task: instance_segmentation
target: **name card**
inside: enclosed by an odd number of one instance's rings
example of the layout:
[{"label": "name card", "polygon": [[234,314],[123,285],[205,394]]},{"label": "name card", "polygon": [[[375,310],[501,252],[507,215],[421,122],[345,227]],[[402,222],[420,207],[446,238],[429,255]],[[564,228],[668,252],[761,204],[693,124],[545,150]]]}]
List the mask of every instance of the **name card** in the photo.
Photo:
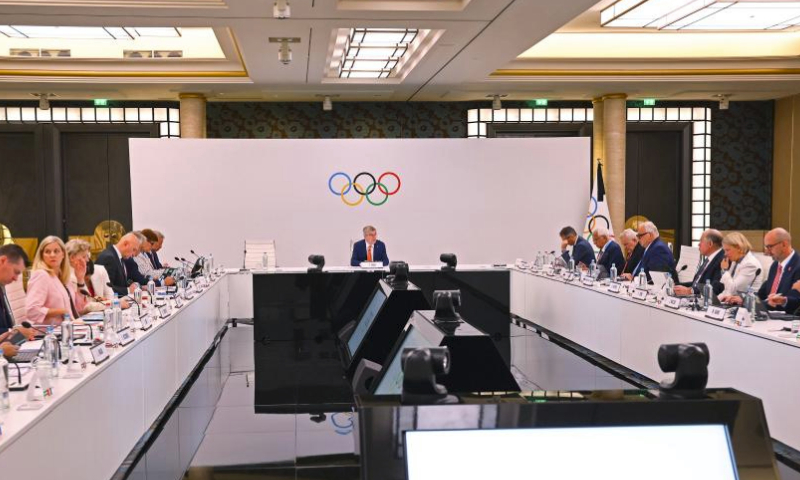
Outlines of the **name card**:
[{"label": "name card", "polygon": [[159,316],[163,319],[167,318],[170,314],[170,310],[169,305],[164,305],[159,307],[158,306]]},{"label": "name card", "polygon": [[90,348],[90,352],[92,356],[94,364],[99,364],[108,359],[110,355],[109,351],[106,347],[104,343],[101,343]]},{"label": "name card", "polygon": [[619,283],[614,282],[609,285],[608,291],[612,293],[619,293],[621,290],[621,284]]},{"label": "name card", "polygon": [[705,317],[712,319],[721,321],[725,319],[726,309],[721,307],[710,307],[706,313]]},{"label": "name card", "polygon": [[152,319],[150,315],[146,314],[141,317],[140,318],[141,330],[145,331],[149,330],[152,326]]},{"label": "name card", "polygon": [[178,296],[177,295],[174,299],[175,308],[180,308],[183,306],[183,302],[181,298]]},{"label": "name card", "polygon": [[129,328],[125,328],[117,332],[119,339],[119,344],[123,346],[130,344],[134,341],[134,336]]},{"label": "name card", "polygon": [[677,310],[680,308],[681,304],[681,299],[677,297],[666,297],[664,301],[664,305],[665,307]]},{"label": "name card", "polygon": [[555,274],[552,265],[549,265],[545,270],[545,274],[549,276],[554,276]]},{"label": "name card", "polygon": [[594,280],[592,277],[588,276],[584,276],[582,279],[582,284],[589,287],[593,287],[594,285]]},{"label": "name card", "polygon": [[632,294],[631,296],[633,299],[642,301],[646,300],[648,294],[647,290],[639,289],[635,289]]},{"label": "name card", "polygon": [[752,327],[752,319],[750,313],[746,308],[740,307],[737,311],[735,319],[735,323],[737,326]]},{"label": "name card", "polygon": [[195,291],[196,287],[194,282],[189,282],[184,292],[185,294],[189,294]]}]

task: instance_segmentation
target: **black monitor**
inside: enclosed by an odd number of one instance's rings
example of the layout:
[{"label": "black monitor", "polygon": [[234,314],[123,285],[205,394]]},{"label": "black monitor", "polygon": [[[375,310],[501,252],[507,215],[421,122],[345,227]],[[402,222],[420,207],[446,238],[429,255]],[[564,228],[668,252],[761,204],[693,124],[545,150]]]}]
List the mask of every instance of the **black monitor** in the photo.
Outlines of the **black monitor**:
[{"label": "black monitor", "polygon": [[402,389],[403,377],[401,362],[403,350],[407,348],[447,346],[450,351],[450,371],[447,375],[437,378],[437,382],[445,386],[452,393],[467,392],[520,391],[518,385],[490,336],[469,324],[469,318],[443,323],[434,320],[436,311],[414,311],[393,348],[371,390],[373,395],[400,395]]},{"label": "black monitor", "polygon": [[413,310],[430,307],[422,291],[411,283],[400,286],[394,286],[383,280],[380,280],[356,320],[344,328],[340,336],[344,348],[342,349],[348,376],[351,378],[362,358],[382,365],[401,332]]}]

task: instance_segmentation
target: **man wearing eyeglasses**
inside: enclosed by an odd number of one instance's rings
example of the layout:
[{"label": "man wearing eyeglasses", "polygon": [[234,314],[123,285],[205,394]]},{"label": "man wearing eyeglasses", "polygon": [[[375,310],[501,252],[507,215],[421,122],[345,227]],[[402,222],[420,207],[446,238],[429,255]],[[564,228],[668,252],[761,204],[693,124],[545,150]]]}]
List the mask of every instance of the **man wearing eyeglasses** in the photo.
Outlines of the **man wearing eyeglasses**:
[{"label": "man wearing eyeglasses", "polygon": [[[793,249],[791,245],[791,236],[784,228],[777,228],[768,232],[764,238],[764,253],[770,255],[774,261],[770,268],[768,278],[761,286],[758,292],[759,298],[767,304],[771,310],[778,310],[793,312],[800,306],[800,292],[792,289],[792,285],[800,279],[800,258]],[[741,304],[743,300],[738,295],[727,300],[732,303]]]},{"label": "man wearing eyeglasses", "polygon": [[630,274],[623,274],[623,278],[630,280],[634,278],[642,271],[646,274],[648,282],[652,281],[650,275],[650,271],[665,272],[671,272],[674,278],[676,275],[674,270],[675,264],[674,257],[668,246],[661,239],[657,228],[654,223],[649,221],[639,224],[637,236],[639,243],[645,250],[641,260]]}]

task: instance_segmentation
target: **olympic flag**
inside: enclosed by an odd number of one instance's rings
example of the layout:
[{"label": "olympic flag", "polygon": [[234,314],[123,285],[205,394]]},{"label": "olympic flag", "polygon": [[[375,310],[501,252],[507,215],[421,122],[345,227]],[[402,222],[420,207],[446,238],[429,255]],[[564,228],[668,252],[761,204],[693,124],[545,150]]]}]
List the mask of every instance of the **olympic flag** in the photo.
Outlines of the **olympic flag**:
[{"label": "olympic flag", "polygon": [[597,227],[606,227],[613,238],[614,234],[610,216],[602,173],[602,163],[598,163],[596,176],[589,204],[589,209],[587,213],[587,219],[584,231],[584,236],[587,240],[591,239],[593,230]]}]

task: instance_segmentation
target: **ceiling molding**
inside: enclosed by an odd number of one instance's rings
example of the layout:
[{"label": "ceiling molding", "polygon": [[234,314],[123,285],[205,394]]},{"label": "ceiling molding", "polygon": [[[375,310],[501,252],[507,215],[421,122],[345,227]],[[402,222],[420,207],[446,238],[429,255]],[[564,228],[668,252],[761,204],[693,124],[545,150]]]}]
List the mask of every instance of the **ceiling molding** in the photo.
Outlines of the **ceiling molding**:
[{"label": "ceiling molding", "polygon": [[646,77],[657,76],[661,77],[680,76],[737,76],[748,75],[752,76],[771,75],[800,75],[800,68],[741,68],[739,69],[649,69],[645,70],[625,69],[573,69],[566,70],[544,69],[498,69],[489,76],[493,78],[516,77],[549,77],[553,76],[564,77],[617,77]]},{"label": "ceiling molding", "polygon": [[225,0],[0,0],[0,6],[21,6],[44,7],[88,7],[95,8],[99,7],[110,8],[225,8],[229,8]]}]

